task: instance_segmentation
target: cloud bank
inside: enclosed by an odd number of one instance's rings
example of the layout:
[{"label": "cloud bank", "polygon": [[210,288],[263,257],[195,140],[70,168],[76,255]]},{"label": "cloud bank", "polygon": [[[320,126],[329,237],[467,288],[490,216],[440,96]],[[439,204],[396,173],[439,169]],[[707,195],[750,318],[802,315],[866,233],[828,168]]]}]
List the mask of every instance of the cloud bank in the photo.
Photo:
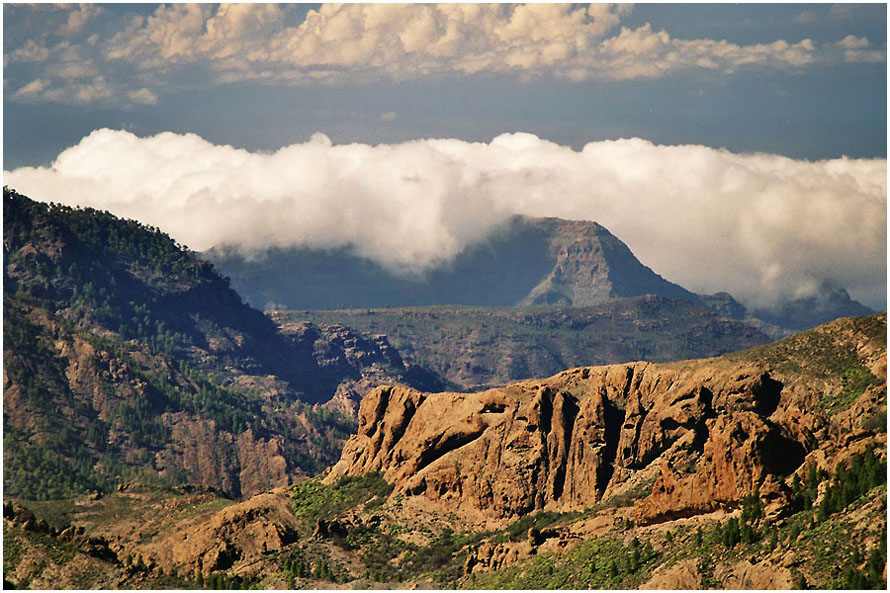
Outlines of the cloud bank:
[{"label": "cloud bank", "polygon": [[627,242],[642,261],[670,279],[702,293],[727,290],[750,305],[768,305],[780,297],[808,294],[821,279],[830,278],[848,287],[854,296],[884,309],[886,297],[886,161],[843,158],[812,163],[769,154],[738,154],[703,146],[663,146],[639,139],[592,142],[579,151],[522,133],[500,135],[487,144],[451,139],[428,139],[390,145],[334,144],[322,134],[271,153],[258,153],[210,143],[195,135],[168,133],[142,138],[127,132],[101,129],[61,153],[50,167],[27,167],[5,172],[5,183],[35,199],[100,208],[158,226],[196,250],[226,243],[251,251],[270,246],[353,247],[356,252],[397,270],[418,273],[447,261],[513,214],[596,220]]},{"label": "cloud bank", "polygon": [[[175,4],[158,6],[150,15],[131,14],[118,17],[112,26],[98,27],[103,10],[89,5],[66,9],[47,21],[47,30],[8,53],[9,63],[45,63],[45,70],[32,73],[30,79],[16,83],[23,89],[42,81],[45,85],[41,91],[15,93],[16,100],[84,103],[116,100],[153,105],[130,95],[126,89],[145,87],[157,97],[157,90],[183,84],[180,74],[193,81],[195,68],[215,84],[249,81],[280,85],[330,84],[347,85],[442,76],[509,76],[522,80],[545,79],[572,82],[591,80],[606,81],[659,78],[682,72],[703,71],[726,76],[747,67],[792,72],[816,66],[849,62],[885,62],[887,49],[872,47],[867,38],[848,35],[835,43],[816,44],[810,37],[747,44],[712,38],[680,39],[647,23],[634,27],[622,25],[633,8],[626,4],[555,5],[551,4],[512,5],[328,4],[304,12],[289,4]],[[71,61],[86,67],[72,70]]]},{"label": "cloud bank", "polygon": [[702,69],[726,72],[753,65],[775,68],[802,67],[828,57],[810,39],[743,45],[712,39],[675,39],[665,30],[657,31],[647,24],[614,32],[631,9],[630,5],[357,5],[324,4],[293,26],[287,26],[286,9],[278,5],[223,5],[217,10],[205,5],[180,5],[161,7],[149,19],[137,18],[111,39],[105,56],[110,60],[126,60],[146,70],[167,70],[184,63],[208,60],[223,80],[340,81],[374,78],[404,79],[439,74],[513,74],[528,78],[547,75],[570,80],[653,78],[681,69]]}]

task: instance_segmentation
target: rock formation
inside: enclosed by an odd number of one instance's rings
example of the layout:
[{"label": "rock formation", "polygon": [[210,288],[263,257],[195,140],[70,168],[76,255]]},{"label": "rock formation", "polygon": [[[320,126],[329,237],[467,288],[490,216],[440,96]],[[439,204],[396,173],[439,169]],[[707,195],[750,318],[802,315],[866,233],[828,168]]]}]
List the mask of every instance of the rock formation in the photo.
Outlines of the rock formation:
[{"label": "rock formation", "polygon": [[[838,450],[826,436],[846,424],[846,415],[805,408],[821,386],[800,381],[799,373],[781,365],[771,369],[769,357],[754,350],[751,355],[661,365],[644,363],[573,369],[542,380],[525,381],[477,393],[425,393],[399,386],[381,387],[370,393],[361,405],[357,434],[346,443],[340,460],[327,478],[330,483],[342,476],[379,472],[401,494],[425,497],[445,509],[484,521],[503,522],[536,510],[578,511],[623,491],[645,477],[652,486],[635,504],[635,520],[646,523],[736,507],[742,497],[757,490],[768,505],[781,506],[790,494],[786,481],[815,449],[832,456]],[[842,320],[814,333],[809,339],[857,340],[857,353],[880,369],[887,352],[874,352],[861,337],[843,333],[850,320]],[[885,380],[877,378],[858,395],[859,413],[873,414],[886,405]],[[793,340],[776,348],[793,348]]]}]

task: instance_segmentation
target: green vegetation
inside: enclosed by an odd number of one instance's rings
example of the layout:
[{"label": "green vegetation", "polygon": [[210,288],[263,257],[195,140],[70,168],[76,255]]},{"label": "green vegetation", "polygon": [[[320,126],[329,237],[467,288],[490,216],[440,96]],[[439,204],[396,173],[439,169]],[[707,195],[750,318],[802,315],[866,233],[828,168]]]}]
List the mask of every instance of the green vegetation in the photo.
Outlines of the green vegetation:
[{"label": "green vegetation", "polygon": [[853,561],[844,571],[838,588],[854,590],[863,589],[886,590],[886,581],[884,577],[887,561],[887,533],[885,527],[878,546],[872,549],[862,567],[862,562],[861,553],[858,548],[855,549]]},{"label": "green vegetation", "polygon": [[853,457],[848,464],[842,464],[838,467],[817,509],[816,516],[817,521],[823,521],[829,516],[840,511],[878,485],[886,485],[887,469],[886,459],[878,459],[873,452],[869,451]]},{"label": "green vegetation", "polygon": [[716,539],[722,543],[726,548],[734,548],[738,543],[750,544],[760,540],[763,534],[757,527],[763,516],[763,508],[759,493],[755,492],[742,499],[742,511],[739,518],[732,517],[727,522],[716,527]]},{"label": "green vegetation", "polygon": [[503,535],[511,541],[519,541],[526,538],[530,529],[540,529],[553,526],[557,524],[570,522],[581,514],[579,513],[572,513],[550,512],[543,511],[535,513],[528,514],[516,520],[507,527]]},{"label": "green vegetation", "polygon": [[841,375],[841,389],[839,393],[825,394],[820,401],[821,407],[827,412],[831,414],[847,409],[870,386],[882,383],[871,371],[860,364],[845,368]]},{"label": "green vegetation", "polygon": [[[298,399],[318,396],[336,377],[319,387],[311,351],[279,334],[271,320],[245,305],[213,267],[157,229],[97,211],[36,202],[4,187],[4,369],[14,394],[4,411],[5,494],[35,500],[66,498],[92,490],[106,491],[133,475],[163,486],[188,478],[179,467],[168,467],[162,480],[152,468],[156,453],[171,444],[170,414],[185,413],[190,421],[211,421],[216,432],[282,436],[287,458],[307,472],[317,472],[334,461],[344,438],[353,430],[352,422],[337,414],[317,410]],[[237,383],[243,375],[269,377],[283,390],[273,405],[267,397]]]},{"label": "green vegetation", "polygon": [[824,382],[831,386],[819,400],[819,408],[827,414],[835,414],[847,409],[868,387],[882,383],[863,363],[858,354],[860,346],[859,341],[849,339],[851,335],[863,336],[877,347],[884,348],[886,336],[886,318],[881,315],[838,320],[831,324],[800,333],[774,343],[740,352],[728,354],[728,358],[755,361],[769,365],[782,377]]},{"label": "green vegetation", "polygon": [[327,485],[316,479],[307,480],[294,487],[292,495],[294,515],[303,520],[308,528],[312,529],[319,520],[332,518],[346,510],[373,501],[381,505],[392,490],[392,486],[383,480],[379,474],[369,474],[363,476],[353,477],[349,476],[341,478],[333,485]]},{"label": "green vegetation", "polygon": [[203,587],[212,590],[231,590],[250,589],[251,582],[238,575],[230,575],[220,572],[215,572],[203,580]]},{"label": "green vegetation", "polygon": [[862,423],[862,427],[867,430],[873,431],[877,433],[886,433],[887,427],[887,411],[886,408],[864,419]]},{"label": "green vegetation", "polygon": [[504,589],[593,589],[600,588],[607,589],[634,588],[644,581],[659,557],[648,542],[643,543],[636,539],[627,544],[611,538],[597,538],[583,543],[562,555],[543,554],[532,559],[492,573],[472,576],[463,586],[467,588]]}]

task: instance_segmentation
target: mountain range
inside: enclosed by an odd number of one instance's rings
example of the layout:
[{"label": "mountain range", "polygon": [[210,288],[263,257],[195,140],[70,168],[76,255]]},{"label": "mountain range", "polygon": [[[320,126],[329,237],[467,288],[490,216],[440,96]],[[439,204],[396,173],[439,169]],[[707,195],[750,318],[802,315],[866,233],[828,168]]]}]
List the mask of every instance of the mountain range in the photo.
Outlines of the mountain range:
[{"label": "mountain range", "polygon": [[[156,229],[103,212],[39,203],[4,187],[4,587],[199,588],[637,588],[883,588],[886,583],[886,314],[844,318],[771,342],[769,333],[782,329],[752,318],[727,294],[695,296],[639,264],[626,246],[596,224],[518,219],[474,258],[507,283],[486,304],[262,313],[245,302],[213,265]],[[504,271],[502,244],[544,261],[521,279]],[[309,288],[314,300],[337,286],[332,280]],[[476,286],[464,283],[449,294],[471,297]],[[846,301],[838,288],[827,286],[835,303]],[[513,232],[539,238],[537,244],[516,240]]]},{"label": "mountain range", "polygon": [[253,306],[268,309],[318,310],[456,305],[491,307],[521,307],[548,305],[579,307],[602,305],[619,299],[651,295],[678,301],[690,301],[716,309],[721,315],[739,319],[749,317],[781,329],[794,331],[808,328],[841,316],[870,314],[874,311],[853,300],[845,290],[825,280],[813,296],[785,300],[773,308],[749,312],[726,292],[701,296],[667,280],[639,261],[624,242],[596,222],[515,216],[495,229],[483,240],[470,245],[450,261],[418,275],[396,271],[354,253],[348,246],[336,249],[290,248],[269,248],[247,256],[236,246],[222,245],[203,253]]}]

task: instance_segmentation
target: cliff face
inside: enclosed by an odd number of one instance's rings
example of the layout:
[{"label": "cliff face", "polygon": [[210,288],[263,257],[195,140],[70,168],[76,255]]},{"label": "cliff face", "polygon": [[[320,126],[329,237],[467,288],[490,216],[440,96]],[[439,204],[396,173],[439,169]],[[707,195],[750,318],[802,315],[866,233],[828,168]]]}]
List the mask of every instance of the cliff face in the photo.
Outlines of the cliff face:
[{"label": "cliff face", "polygon": [[[783,507],[791,493],[786,481],[815,450],[823,460],[837,455],[839,432],[847,439],[875,434],[859,426],[851,426],[845,413],[806,405],[818,391],[835,389],[835,381],[801,382],[801,371],[779,364],[762,354],[661,365],[642,363],[573,369],[542,380],[526,381],[482,392],[428,394],[402,387],[381,387],[369,394],[360,408],[358,433],[347,442],[340,460],[326,480],[333,483],[338,477],[378,472],[404,495],[421,496],[446,509],[482,520],[500,522],[540,509],[558,511],[581,510],[609,497],[645,486],[645,495],[635,502],[635,517],[645,523],[734,507],[743,496],[756,491],[774,508]],[[843,349],[855,351],[856,363],[878,364],[887,354],[867,348],[861,334],[842,332],[846,319],[811,337],[815,343],[830,335]],[[886,405],[886,378],[874,375],[849,404],[860,406],[858,414],[873,415]]]}]

